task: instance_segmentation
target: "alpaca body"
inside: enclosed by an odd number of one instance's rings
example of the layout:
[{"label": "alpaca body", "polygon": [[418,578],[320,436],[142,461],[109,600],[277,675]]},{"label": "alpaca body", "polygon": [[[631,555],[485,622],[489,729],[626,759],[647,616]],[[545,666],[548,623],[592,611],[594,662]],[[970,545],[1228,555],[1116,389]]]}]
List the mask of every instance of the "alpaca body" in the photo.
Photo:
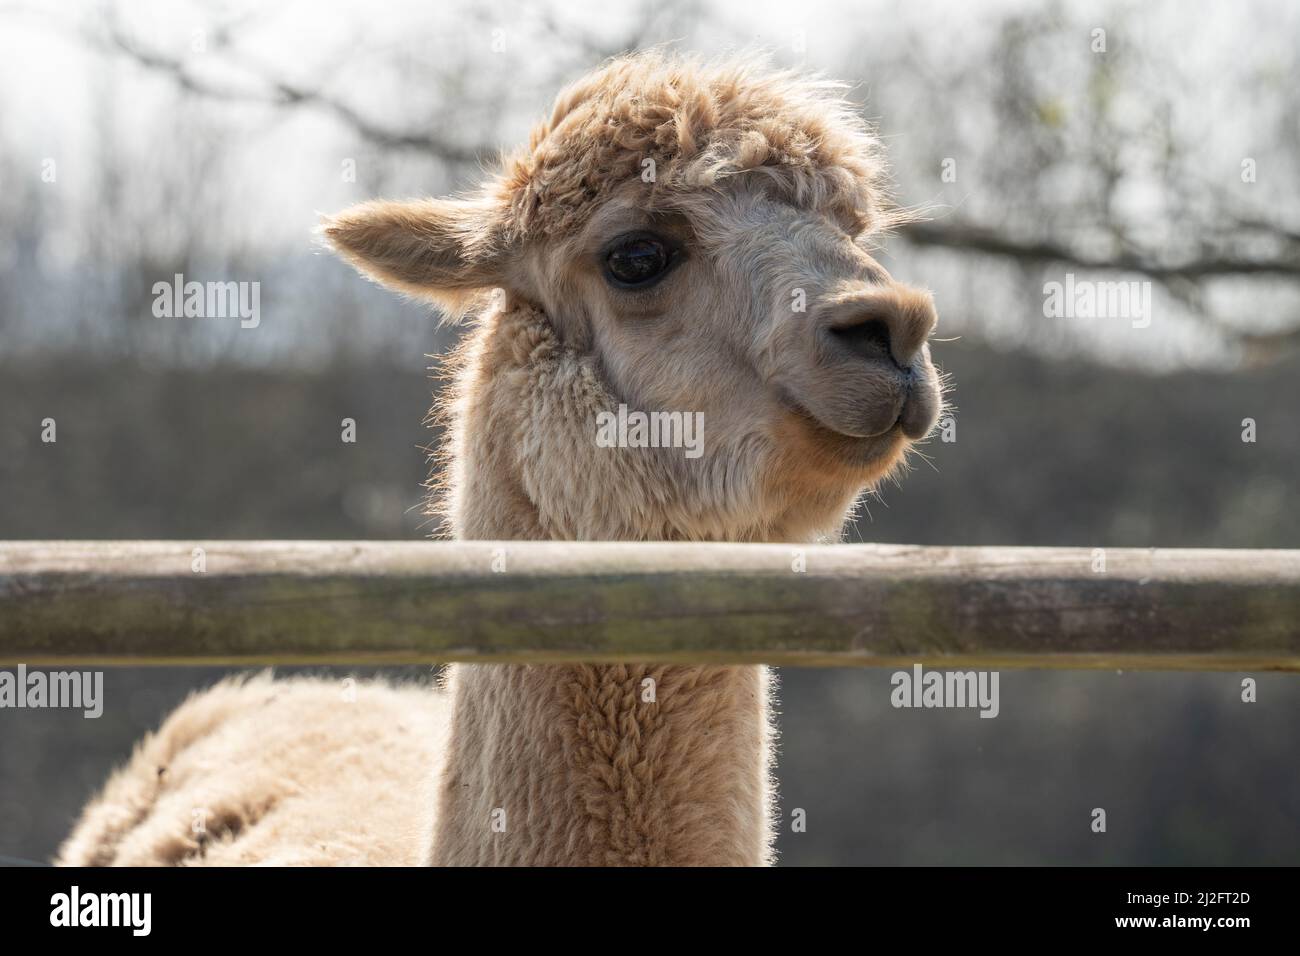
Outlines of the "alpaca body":
[{"label": "alpaca body", "polygon": [[[456,667],[454,696],[439,687],[360,681],[350,688],[325,679],[230,679],[191,697],[145,740],[90,805],[60,851],[58,863],[73,866],[304,866],[758,864],[768,860],[764,741],[766,684],[762,668],[495,666]],[[507,722],[484,719],[497,696],[520,702]],[[439,811],[440,791],[465,793],[446,814]],[[654,680],[658,707],[644,701],[647,678]],[[458,723],[462,736],[455,749],[448,747],[449,730]],[[455,771],[442,780],[449,753],[458,757]],[[466,709],[452,720],[453,699]]]},{"label": "alpaca body", "polygon": [[248,678],[232,678],[191,696],[169,715],[161,727],[138,744],[130,760],[111,777],[60,849],[58,863],[73,866],[226,865],[415,865],[421,861],[448,724],[450,700],[426,685],[395,686],[371,680],[345,686],[339,681],[302,678],[274,680],[263,674]]}]

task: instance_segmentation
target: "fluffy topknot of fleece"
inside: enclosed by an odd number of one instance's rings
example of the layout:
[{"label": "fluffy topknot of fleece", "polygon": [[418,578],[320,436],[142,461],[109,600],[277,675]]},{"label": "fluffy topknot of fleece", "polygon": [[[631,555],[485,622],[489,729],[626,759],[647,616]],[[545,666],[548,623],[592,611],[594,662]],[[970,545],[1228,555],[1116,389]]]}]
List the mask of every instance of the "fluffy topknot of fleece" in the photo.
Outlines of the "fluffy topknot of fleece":
[{"label": "fluffy topknot of fleece", "polygon": [[875,133],[843,95],[845,85],[791,71],[773,71],[753,56],[710,61],[652,51],[617,58],[559,93],[551,117],[534,128],[528,149],[508,157],[498,185],[510,203],[512,224],[521,236],[572,234],[596,205],[620,184],[643,179],[646,158],[654,161],[650,202],[675,192],[706,189],[739,172],[761,171],[781,186],[792,201],[837,215],[863,231],[888,224],[886,168]]}]

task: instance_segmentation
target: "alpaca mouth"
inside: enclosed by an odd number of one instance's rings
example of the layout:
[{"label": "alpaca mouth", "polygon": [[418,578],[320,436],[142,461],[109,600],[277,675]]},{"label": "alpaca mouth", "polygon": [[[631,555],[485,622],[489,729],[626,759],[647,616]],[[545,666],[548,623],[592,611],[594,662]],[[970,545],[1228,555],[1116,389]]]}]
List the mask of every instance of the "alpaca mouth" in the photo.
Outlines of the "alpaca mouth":
[{"label": "alpaca mouth", "polygon": [[780,396],[781,403],[793,415],[799,419],[821,446],[829,450],[837,457],[857,465],[877,465],[886,460],[895,458],[909,441],[904,420],[906,416],[908,402],[903,402],[893,423],[885,430],[869,435],[854,434],[835,427],[812,412],[802,403],[783,390]]},{"label": "alpaca mouth", "polygon": [[801,421],[819,442],[857,461],[866,461],[898,454],[905,445],[923,439],[933,426],[937,417],[938,401],[937,381],[924,370],[907,369],[893,400],[883,403],[879,400],[863,407],[863,412],[844,415],[844,410],[815,412],[813,406],[799,399],[788,389],[781,389],[778,396],[783,406]]},{"label": "alpaca mouth", "polygon": [[914,376],[909,383],[907,393],[898,415],[891,429],[898,429],[909,441],[917,441],[923,439],[934,425],[937,417],[938,389],[933,381],[924,381]]}]

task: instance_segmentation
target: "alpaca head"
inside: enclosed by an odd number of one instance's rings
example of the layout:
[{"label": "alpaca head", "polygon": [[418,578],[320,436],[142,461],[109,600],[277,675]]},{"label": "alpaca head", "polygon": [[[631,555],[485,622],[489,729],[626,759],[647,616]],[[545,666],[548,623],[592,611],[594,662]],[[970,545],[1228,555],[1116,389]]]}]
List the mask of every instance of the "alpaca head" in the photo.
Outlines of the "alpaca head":
[{"label": "alpaca head", "polygon": [[610,394],[631,409],[702,414],[705,457],[726,458],[725,483],[778,485],[787,498],[809,497],[834,511],[890,471],[937,420],[941,394],[926,342],[937,321],[930,294],[895,282],[868,252],[870,241],[891,223],[876,137],[831,84],[738,61],[704,63],[653,53],[619,58],[564,91],[525,149],[505,159],[503,170],[469,198],[365,203],[329,220],[324,234],[337,250],[367,275],[401,292],[435,302],[454,314],[467,312],[494,288],[544,314],[559,343],[592,359]]}]

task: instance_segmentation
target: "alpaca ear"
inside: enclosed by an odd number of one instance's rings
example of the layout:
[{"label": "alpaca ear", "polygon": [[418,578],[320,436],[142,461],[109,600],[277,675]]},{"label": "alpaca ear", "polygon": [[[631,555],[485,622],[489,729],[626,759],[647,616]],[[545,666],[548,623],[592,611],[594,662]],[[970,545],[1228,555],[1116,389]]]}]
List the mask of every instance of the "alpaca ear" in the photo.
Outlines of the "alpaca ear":
[{"label": "alpaca ear", "polygon": [[490,200],[424,199],[398,202],[372,201],[355,206],[323,221],[321,232],[330,246],[363,274],[397,291],[458,310],[478,291],[507,284],[508,253],[502,240],[502,208]]}]

